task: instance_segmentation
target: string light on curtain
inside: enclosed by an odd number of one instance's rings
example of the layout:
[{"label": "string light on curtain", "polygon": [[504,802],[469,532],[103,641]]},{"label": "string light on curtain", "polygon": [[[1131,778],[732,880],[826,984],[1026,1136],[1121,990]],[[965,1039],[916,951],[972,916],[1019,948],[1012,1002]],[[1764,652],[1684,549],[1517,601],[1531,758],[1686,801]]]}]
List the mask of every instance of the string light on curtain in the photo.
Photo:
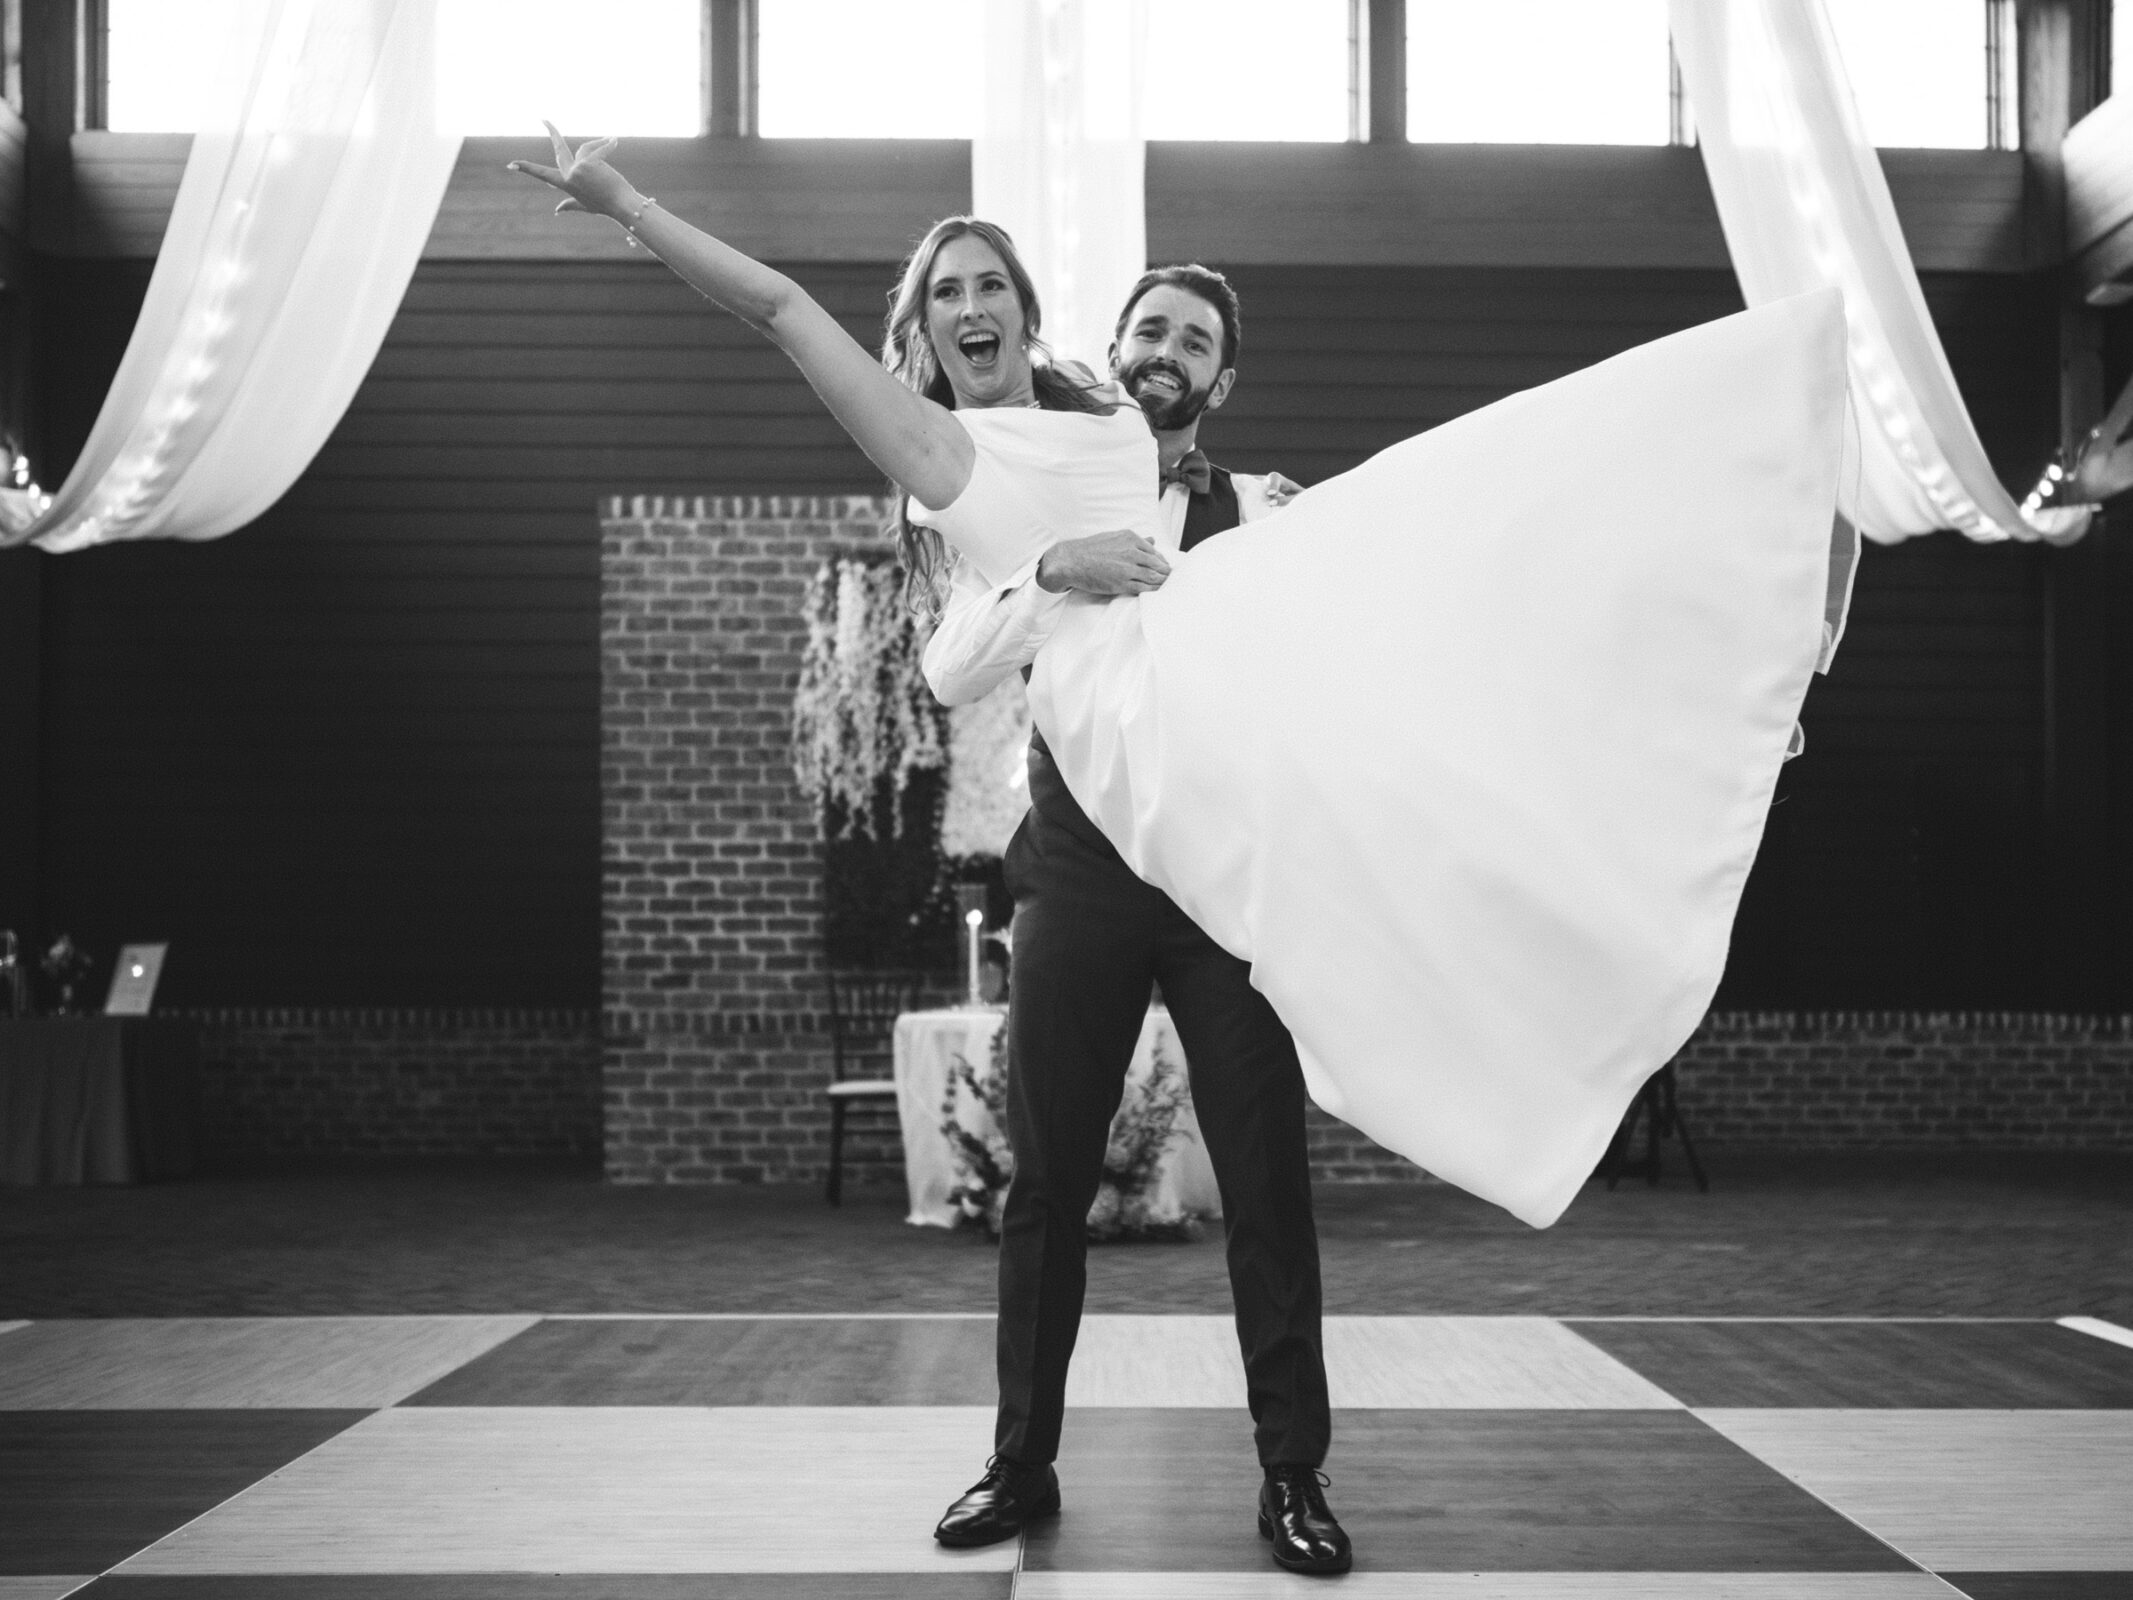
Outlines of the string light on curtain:
[{"label": "string light on curtain", "polygon": [[140,316],[87,442],[65,484],[46,502],[19,491],[0,492],[0,541],[65,552],[124,538],[216,538],[255,519],[290,487],[343,414],[399,305],[456,158],[460,139],[439,126],[435,84],[436,0],[237,0],[223,44],[224,69],[194,142]]},{"label": "string light on curtain", "polygon": [[973,211],[1007,227],[1032,272],[1044,304],[1046,337],[1056,352],[1102,371],[1119,302],[1146,264],[1145,149],[1141,126],[1148,0],[992,0],[985,10],[984,119],[971,154]]},{"label": "string light on curtain", "polygon": [[1860,424],[1849,441],[1839,509],[1860,531],[1884,543],[1950,527],[1978,540],[2078,538],[2089,524],[2089,507],[2018,506],[1995,476],[1964,405],[1927,310],[1876,152],[1866,134],[1822,0],[1672,0],[1671,27],[1715,200],[1743,295],[1751,305],[1832,286],[1845,294],[1849,380]]}]

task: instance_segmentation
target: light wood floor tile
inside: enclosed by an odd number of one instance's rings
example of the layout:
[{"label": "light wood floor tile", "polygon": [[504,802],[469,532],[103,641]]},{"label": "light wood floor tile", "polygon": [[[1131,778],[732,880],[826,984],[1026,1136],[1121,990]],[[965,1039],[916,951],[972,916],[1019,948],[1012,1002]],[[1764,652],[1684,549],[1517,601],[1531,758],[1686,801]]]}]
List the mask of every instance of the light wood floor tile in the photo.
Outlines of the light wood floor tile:
[{"label": "light wood floor tile", "polygon": [[1324,1329],[1328,1381],[1333,1406],[1363,1408],[1554,1409],[1678,1409],[1679,1401],[1555,1320],[1535,1317],[1328,1317]]},{"label": "light wood floor tile", "polygon": [[[1354,1600],[1951,1600],[1949,1587],[1928,1574],[1726,1573],[1418,1573],[1357,1571],[1337,1581],[1338,1593]],[[1329,1593],[1327,1581],[1270,1571],[1261,1574],[1107,1573],[1024,1572],[1016,1586],[1016,1600],[1143,1600],[1159,1594],[1165,1600],[1282,1600]]]},{"label": "light wood floor tile", "polygon": [[[799,1572],[1011,1570],[1019,1552],[1014,1542],[972,1552],[942,1552],[930,1534],[945,1506],[979,1476],[991,1448],[991,1408],[402,1408],[380,1412],[125,1563],[127,1573]],[[798,1532],[792,1510],[796,1493],[810,1510]]]},{"label": "light wood floor tile", "polygon": [[2127,1348],[2133,1348],[2133,1329],[2098,1318],[2086,1316],[2066,1316],[2056,1319],[2060,1326]]},{"label": "light wood floor tile", "polygon": [[534,1324],[531,1316],[268,1318],[43,1321],[0,1341],[0,1410],[120,1409],[369,1408],[392,1405]]},{"label": "light wood floor tile", "polygon": [[787,1574],[559,1573],[150,1575],[120,1574],[103,1577],[83,1600],[1012,1600],[1013,1572],[973,1570],[949,1573],[793,1573]]},{"label": "light wood floor tile", "polygon": [[92,1576],[0,1576],[0,1600],[60,1600],[93,1581]]},{"label": "light wood floor tile", "polygon": [[[1328,1317],[1323,1325],[1331,1403],[1344,1408],[1679,1409],[1679,1401],[1553,1319],[1529,1317],[1377,1317]],[[1085,1317],[1068,1379],[1069,1406],[1136,1407],[1243,1407],[1244,1380],[1233,1322],[1225,1316],[1095,1315]]]},{"label": "light wood floor tile", "polygon": [[1710,1409],[1695,1412],[1698,1417],[1922,1565],[1941,1571],[2133,1570],[2133,1411],[1958,1410],[1880,1411]]},{"label": "light wood floor tile", "polygon": [[1084,1317],[1069,1372],[1066,1401],[1070,1407],[1245,1407],[1245,1382],[1233,1319],[1225,1316],[1094,1315]]}]

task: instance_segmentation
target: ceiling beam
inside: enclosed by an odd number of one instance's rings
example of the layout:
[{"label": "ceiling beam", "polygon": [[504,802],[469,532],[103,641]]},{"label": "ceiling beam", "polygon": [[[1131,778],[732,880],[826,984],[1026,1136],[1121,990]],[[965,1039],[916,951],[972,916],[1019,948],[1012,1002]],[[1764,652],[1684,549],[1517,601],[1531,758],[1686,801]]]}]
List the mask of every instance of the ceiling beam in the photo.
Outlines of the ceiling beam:
[{"label": "ceiling beam", "polygon": [[2120,95],[2107,100],[2069,129],[2062,146],[2067,248],[2079,292],[2091,305],[2111,305],[2133,300],[2133,95]]}]

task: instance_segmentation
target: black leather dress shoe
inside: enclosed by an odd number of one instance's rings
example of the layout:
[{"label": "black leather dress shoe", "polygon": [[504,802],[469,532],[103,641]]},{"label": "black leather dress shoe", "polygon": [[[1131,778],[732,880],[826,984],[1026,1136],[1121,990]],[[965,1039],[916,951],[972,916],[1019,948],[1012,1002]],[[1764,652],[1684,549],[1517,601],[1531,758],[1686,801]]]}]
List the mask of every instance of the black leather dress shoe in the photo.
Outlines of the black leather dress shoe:
[{"label": "black leather dress shoe", "polygon": [[990,1460],[984,1477],[950,1507],[935,1529],[935,1539],[945,1547],[964,1548],[988,1545],[1013,1537],[1032,1521],[1059,1513],[1061,1501],[1055,1469],[1049,1464],[1031,1467],[998,1454]]},{"label": "black leather dress shoe", "polygon": [[1326,1503],[1321,1487],[1328,1481],[1312,1467],[1281,1464],[1267,1466],[1260,1496],[1258,1527],[1262,1537],[1272,1541],[1272,1557],[1279,1566],[1300,1574],[1329,1575],[1349,1572],[1353,1560],[1350,1542]]}]

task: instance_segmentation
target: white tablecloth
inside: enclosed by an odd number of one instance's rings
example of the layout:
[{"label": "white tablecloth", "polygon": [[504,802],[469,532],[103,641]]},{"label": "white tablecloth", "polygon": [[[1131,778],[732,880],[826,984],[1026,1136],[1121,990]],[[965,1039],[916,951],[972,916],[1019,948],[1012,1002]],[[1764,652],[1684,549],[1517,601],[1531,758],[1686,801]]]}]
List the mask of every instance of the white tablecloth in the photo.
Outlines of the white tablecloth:
[{"label": "white tablecloth", "polygon": [[[894,1070],[911,1209],[907,1220],[913,1224],[950,1227],[959,1219],[948,1195],[960,1176],[951,1146],[942,1129],[949,1085],[957,1058],[969,1063],[982,1083],[989,1075],[993,1037],[1006,1022],[1003,1008],[964,1008],[904,1013],[896,1021],[893,1038]],[[1162,1163],[1152,1200],[1159,1212],[1212,1218],[1220,1215],[1220,1194],[1188,1099],[1175,1136]],[[1148,1080],[1158,1048],[1182,1070],[1186,1063],[1166,1009],[1152,1007],[1144,1022],[1128,1073],[1125,1106]],[[964,1089],[958,1091],[957,1116],[974,1133],[992,1127],[989,1113]]]}]

